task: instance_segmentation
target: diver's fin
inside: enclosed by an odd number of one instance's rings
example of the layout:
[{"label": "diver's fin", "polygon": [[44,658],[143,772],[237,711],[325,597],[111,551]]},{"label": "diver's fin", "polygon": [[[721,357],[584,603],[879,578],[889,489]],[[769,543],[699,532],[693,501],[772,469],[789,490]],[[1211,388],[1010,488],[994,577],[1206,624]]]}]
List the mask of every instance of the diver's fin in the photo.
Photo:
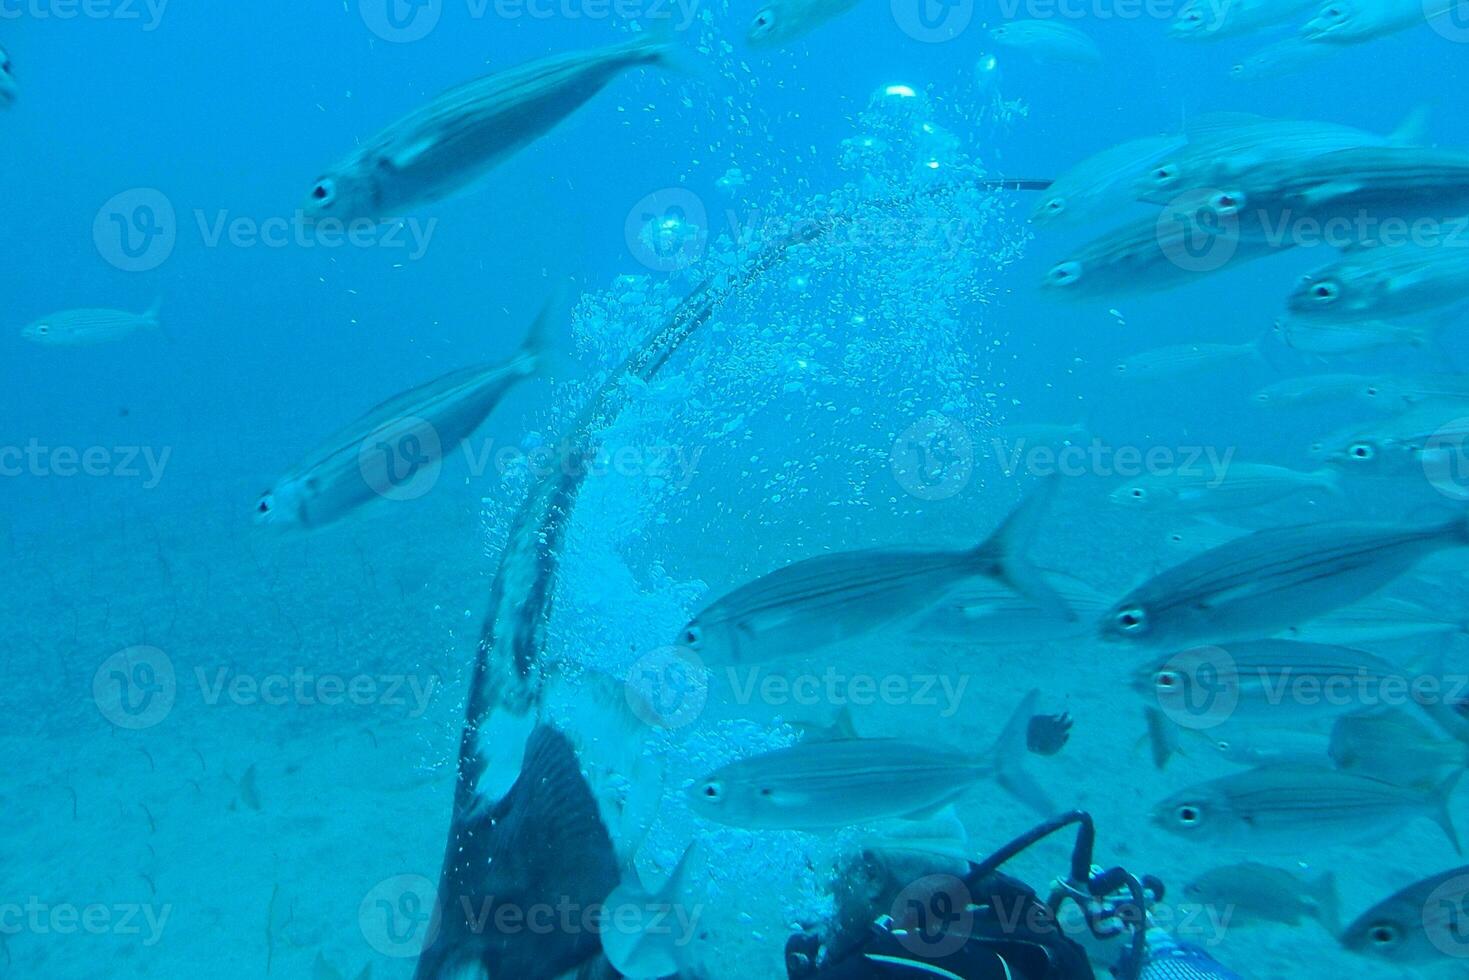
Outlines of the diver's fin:
[{"label": "diver's fin", "polygon": [[970,554],[986,572],[1049,612],[1067,621],[1075,622],[1077,618],[1061,596],[1029,561],[1027,553],[1056,493],[1061,477],[1058,473],[1046,479],[1017,505],[994,532]]},{"label": "diver's fin", "polygon": [[997,782],[1012,795],[1045,817],[1054,816],[1057,812],[1050,798],[1024,769],[1023,764],[1029,754],[1027,750],[1027,733],[1040,696],[1040,689],[1032,689],[1021,702],[991,750],[990,759]]},{"label": "diver's fin", "polygon": [[1317,920],[1333,935],[1340,935],[1340,903],[1335,873],[1327,871],[1309,884],[1308,896],[1315,904]]}]

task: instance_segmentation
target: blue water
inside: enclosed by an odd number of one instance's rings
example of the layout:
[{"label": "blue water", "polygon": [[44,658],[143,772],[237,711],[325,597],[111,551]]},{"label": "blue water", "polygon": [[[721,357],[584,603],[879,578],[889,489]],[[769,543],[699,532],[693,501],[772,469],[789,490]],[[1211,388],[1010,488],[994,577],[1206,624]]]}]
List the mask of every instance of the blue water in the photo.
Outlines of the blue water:
[{"label": "blue water", "polygon": [[[24,978],[412,976],[413,959],[371,925],[374,888],[402,873],[437,880],[470,667],[492,577],[530,479],[516,452],[558,442],[598,386],[708,273],[749,260],[730,232],[759,236],[878,197],[911,202],[858,223],[879,237],[815,243],[736,295],[602,435],[628,462],[584,490],[565,545],[550,643],[555,657],[620,678],[712,596],[809,554],[881,544],[956,547],[978,542],[1020,496],[981,438],[994,424],[1082,423],[1113,445],[1228,448],[1243,458],[1305,468],[1312,440],[1364,415],[1346,405],[1273,416],[1248,403],[1261,385],[1326,367],[1284,347],[1181,379],[1122,384],[1110,369],[1120,358],[1168,343],[1252,341],[1270,329],[1298,275],[1329,260],[1324,248],[1274,256],[1169,292],[1057,304],[1036,288],[1046,270],[1109,222],[1057,233],[1028,226],[1031,193],[922,194],[953,175],[1045,178],[1120,140],[1176,131],[1210,111],[1325,120],[1385,134],[1426,103],[1435,145],[1468,146],[1462,46],[1422,25],[1267,82],[1234,82],[1228,67],[1269,37],[1191,46],[1168,38],[1166,19],[1095,14],[1073,21],[1101,46],[1101,69],[1042,63],[1004,50],[982,71],[1002,10],[962,0],[945,15],[973,21],[950,40],[926,44],[901,29],[902,5],[871,0],[781,49],[749,48],[750,4],[702,5],[678,38],[687,71],[630,70],[566,122],[459,195],[415,211],[405,232],[331,248],[297,220],[317,176],[382,127],[459,82],[554,53],[614,43],[636,25],[569,1],[542,17],[433,2],[396,35],[371,3],[143,4],[0,0],[0,43],[13,57],[21,97],[3,113],[0,446],[15,461],[0,480],[6,649],[0,799],[0,974]],[[1063,804],[1093,808],[1117,836],[1108,859],[1179,878],[1221,862],[1145,825],[1151,805],[1189,780],[1224,773],[1209,760],[1159,774],[1133,746],[1142,730],[1117,654],[1075,644],[996,655],[979,673],[983,690],[958,720],[877,711],[864,730],[957,744],[988,744],[1022,692],[1035,685],[1082,720],[1068,752],[1033,768]],[[314,533],[255,525],[256,498],[317,444],[387,397],[457,368],[508,357],[557,287],[568,295],[551,375],[515,389],[423,500],[379,504]],[[707,976],[777,976],[785,933],[832,910],[822,875],[791,869],[832,860],[852,839],[712,831],[674,803],[659,811],[649,849],[667,872],[691,832],[714,841]],[[1113,596],[1177,556],[1162,539],[1191,521],[1121,512],[1106,501],[1112,473],[1089,470],[1067,484],[1035,556]],[[670,794],[714,763],[793,739],[787,721],[829,721],[831,704],[807,712],[713,707],[692,729],[655,735]],[[1311,870],[1339,869],[1347,914],[1457,861],[1435,828],[1420,822],[1389,843],[1299,856]],[[1229,932],[1221,952],[1249,977],[1375,973],[1313,922]],[[954,492],[927,496],[893,475],[894,439],[935,419],[958,421],[975,443]],[[20,327],[54,311],[91,306],[143,311],[157,300],[164,329],[89,348],[29,344]],[[178,686],[163,716],[133,727],[98,707],[119,650],[158,651]],[[1442,501],[1418,480],[1350,487],[1349,513],[1400,518]],[[1032,817],[989,790],[964,813],[976,855],[1028,827]],[[259,686],[303,674],[372,683],[363,699],[261,695]],[[1439,353],[1391,349],[1331,367],[1369,374],[1448,370]],[[955,653],[920,639],[877,656],[948,670]],[[65,918],[87,907],[107,910],[94,929]],[[168,913],[156,934],[118,919]],[[385,685],[429,684],[422,703]],[[1060,867],[1058,850],[1032,870],[1039,881]],[[1453,361],[1469,354],[1451,332],[1442,343]],[[246,685],[221,696],[220,671]],[[963,226],[957,246],[931,232]],[[92,474],[67,462],[91,453]]]}]

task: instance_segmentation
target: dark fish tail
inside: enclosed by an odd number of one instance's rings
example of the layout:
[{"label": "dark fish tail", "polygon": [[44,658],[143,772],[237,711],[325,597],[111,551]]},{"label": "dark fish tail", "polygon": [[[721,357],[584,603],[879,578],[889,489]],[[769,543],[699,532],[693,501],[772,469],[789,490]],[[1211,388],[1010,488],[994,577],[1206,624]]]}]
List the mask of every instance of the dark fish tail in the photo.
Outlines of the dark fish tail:
[{"label": "dark fish tail", "polygon": [[990,751],[990,757],[996,781],[1013,796],[1045,817],[1053,816],[1058,812],[1048,795],[1022,766],[1028,756],[1027,735],[1031,720],[1035,713],[1040,694],[1039,689],[1032,689],[1023,699]]},{"label": "dark fish tail", "polygon": [[1077,618],[1061,596],[1029,561],[1027,552],[1049,510],[1060,480],[1059,475],[1048,478],[1019,504],[990,536],[971,553],[984,571],[1061,619],[1072,622]]}]

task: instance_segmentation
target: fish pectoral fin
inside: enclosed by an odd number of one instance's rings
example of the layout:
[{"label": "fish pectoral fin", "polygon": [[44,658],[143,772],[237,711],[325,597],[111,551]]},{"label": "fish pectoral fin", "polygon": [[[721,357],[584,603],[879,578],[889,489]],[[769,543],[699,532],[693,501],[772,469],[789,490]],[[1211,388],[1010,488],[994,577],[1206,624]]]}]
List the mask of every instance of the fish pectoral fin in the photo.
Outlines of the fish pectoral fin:
[{"label": "fish pectoral fin", "polygon": [[1303,203],[1307,205],[1319,205],[1360,190],[1363,186],[1362,182],[1346,181],[1337,181],[1323,184],[1313,188],[1301,195]]},{"label": "fish pectoral fin", "polygon": [[938,801],[914,811],[900,815],[902,819],[912,821],[932,820],[954,805],[957,801],[967,793],[967,786]]},{"label": "fish pectoral fin", "polygon": [[422,136],[413,142],[400,148],[390,155],[382,159],[382,163],[396,170],[404,170],[409,168],[421,159],[437,142],[429,136]]}]

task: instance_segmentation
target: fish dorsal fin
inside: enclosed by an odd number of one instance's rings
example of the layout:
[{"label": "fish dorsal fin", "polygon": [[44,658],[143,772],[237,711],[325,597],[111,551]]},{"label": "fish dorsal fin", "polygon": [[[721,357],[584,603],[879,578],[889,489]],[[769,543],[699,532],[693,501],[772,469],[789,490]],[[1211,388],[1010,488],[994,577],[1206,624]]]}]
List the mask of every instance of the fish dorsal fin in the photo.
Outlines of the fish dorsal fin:
[{"label": "fish dorsal fin", "polygon": [[1272,122],[1268,118],[1254,114],[1239,112],[1215,112],[1196,117],[1187,124],[1185,131],[1187,139],[1191,142],[1209,142],[1229,135],[1242,128]]}]

